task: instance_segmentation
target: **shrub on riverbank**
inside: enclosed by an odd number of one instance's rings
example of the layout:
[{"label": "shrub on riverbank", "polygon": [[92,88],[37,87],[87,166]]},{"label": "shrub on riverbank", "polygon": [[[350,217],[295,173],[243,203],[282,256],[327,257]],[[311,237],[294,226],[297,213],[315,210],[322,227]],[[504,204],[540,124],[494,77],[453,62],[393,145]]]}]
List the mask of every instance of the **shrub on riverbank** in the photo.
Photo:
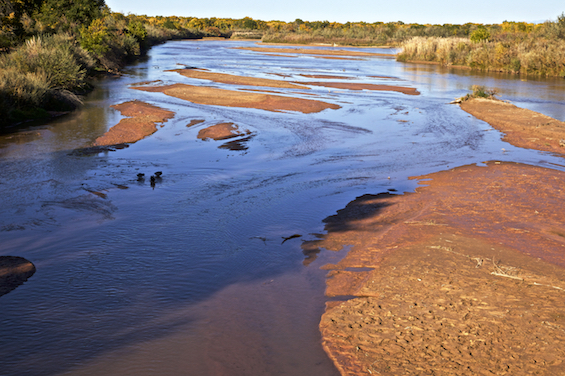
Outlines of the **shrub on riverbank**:
[{"label": "shrub on riverbank", "polygon": [[460,98],[461,101],[465,101],[474,98],[478,98],[495,99],[495,95],[497,94],[497,90],[495,89],[489,89],[484,86],[480,85],[472,85],[470,89],[471,89],[471,93],[466,94],[464,97]]},{"label": "shrub on riverbank", "polygon": [[0,56],[0,110],[5,116],[0,117],[0,126],[4,126],[13,122],[40,115],[46,115],[45,109],[58,111],[72,109],[80,102],[74,93],[86,88],[86,72],[93,67],[94,61],[88,53],[80,47],[76,41],[68,34],[49,35],[30,38],[19,48],[8,54]]},{"label": "shrub on riverbank", "polygon": [[[49,28],[41,21],[44,17],[33,18],[25,14],[19,16],[20,24],[14,23],[14,27],[0,26],[0,36],[10,35],[9,43],[0,47],[0,113],[5,114],[0,119],[0,128],[25,120],[48,116],[48,111],[69,111],[81,103],[76,94],[84,93],[89,86],[87,82],[89,76],[98,72],[110,72],[117,73],[122,65],[143,54],[150,46],[170,39],[191,38],[201,37],[204,33],[179,27],[166,28],[161,24],[149,24],[145,18],[132,15],[125,16],[119,13],[111,13],[106,9],[101,9],[99,13],[101,17],[93,19],[89,24],[70,23],[68,19],[52,17]],[[13,42],[19,39],[23,41],[15,48]],[[94,4],[100,4],[100,0],[96,0]],[[43,29],[46,33],[36,33]]]}]

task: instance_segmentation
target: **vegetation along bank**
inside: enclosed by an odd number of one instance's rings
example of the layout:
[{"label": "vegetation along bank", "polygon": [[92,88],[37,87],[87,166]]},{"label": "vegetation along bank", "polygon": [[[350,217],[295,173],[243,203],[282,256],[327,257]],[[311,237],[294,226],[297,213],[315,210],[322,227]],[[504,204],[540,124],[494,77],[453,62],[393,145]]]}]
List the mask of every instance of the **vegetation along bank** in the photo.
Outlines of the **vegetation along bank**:
[{"label": "vegetation along bank", "polygon": [[542,24],[529,24],[521,22],[505,22],[499,25],[485,25],[469,23],[462,25],[436,25],[406,24],[402,22],[340,23],[325,21],[308,22],[297,19],[293,22],[255,20],[248,17],[241,19],[147,16],[112,12],[102,0],[0,0],[0,114],[0,131],[27,120],[46,118],[75,108],[81,104],[80,96],[92,88],[89,79],[100,73],[118,73],[122,65],[142,55],[151,46],[166,40],[209,37],[240,38],[256,38],[265,42],[367,46],[399,46],[403,50],[398,56],[399,61],[425,61],[448,65],[463,65],[471,68],[528,74],[565,77],[565,14]]}]

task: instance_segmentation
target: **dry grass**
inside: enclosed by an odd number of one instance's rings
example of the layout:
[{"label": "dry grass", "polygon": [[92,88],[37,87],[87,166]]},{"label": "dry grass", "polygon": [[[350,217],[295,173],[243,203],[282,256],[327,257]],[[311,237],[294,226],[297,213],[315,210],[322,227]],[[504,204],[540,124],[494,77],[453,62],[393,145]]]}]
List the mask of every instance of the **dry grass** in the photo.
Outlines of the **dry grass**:
[{"label": "dry grass", "polygon": [[398,61],[424,61],[435,62],[447,66],[458,65],[486,71],[495,71],[531,75],[565,77],[565,40],[557,39],[550,39],[532,36],[531,38],[509,41],[495,41],[474,43],[464,38],[437,38],[415,37],[401,44],[402,50],[398,57]]}]

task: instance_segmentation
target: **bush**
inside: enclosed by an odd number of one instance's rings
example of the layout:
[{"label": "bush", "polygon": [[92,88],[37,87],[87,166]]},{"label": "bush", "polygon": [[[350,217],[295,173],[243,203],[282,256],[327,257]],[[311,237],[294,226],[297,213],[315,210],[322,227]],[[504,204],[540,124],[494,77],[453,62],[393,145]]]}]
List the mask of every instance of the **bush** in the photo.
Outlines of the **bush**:
[{"label": "bush", "polygon": [[488,89],[484,86],[478,85],[473,85],[472,87],[471,85],[472,95],[474,97],[489,98],[493,98],[497,93],[497,89]]},{"label": "bush", "polygon": [[47,76],[43,71],[22,73],[16,68],[12,67],[0,70],[0,102],[7,104],[11,104],[20,107],[30,107],[42,105],[49,90],[49,86]]},{"label": "bush", "polygon": [[82,26],[80,30],[80,43],[81,47],[93,53],[95,56],[100,57],[104,55],[109,49],[109,44],[111,37],[108,28],[105,24],[103,19],[96,19],[88,26]]},{"label": "bush", "polygon": [[12,53],[4,57],[0,63],[2,67],[15,69],[23,74],[31,73],[44,74],[48,85],[50,89],[73,89],[80,88],[84,83],[86,72],[76,58],[73,49],[69,43],[60,43],[61,39],[48,36],[43,37],[33,37],[26,41],[26,43]]},{"label": "bush", "polygon": [[86,70],[92,66],[93,60],[73,41],[68,34],[48,36],[33,37],[12,53],[0,56],[0,111],[4,116],[0,117],[0,128],[12,122],[46,115],[45,110],[69,110],[76,107],[81,101],[70,91],[85,87]]},{"label": "bush", "polygon": [[136,39],[140,44],[144,43],[147,37],[147,31],[143,24],[141,22],[137,21],[131,21],[127,26],[127,32],[131,35],[136,38]]},{"label": "bush", "polygon": [[484,28],[479,28],[474,31],[470,34],[470,39],[472,42],[477,43],[483,41],[487,41],[489,40],[491,36],[488,30],[487,29],[483,27]]}]

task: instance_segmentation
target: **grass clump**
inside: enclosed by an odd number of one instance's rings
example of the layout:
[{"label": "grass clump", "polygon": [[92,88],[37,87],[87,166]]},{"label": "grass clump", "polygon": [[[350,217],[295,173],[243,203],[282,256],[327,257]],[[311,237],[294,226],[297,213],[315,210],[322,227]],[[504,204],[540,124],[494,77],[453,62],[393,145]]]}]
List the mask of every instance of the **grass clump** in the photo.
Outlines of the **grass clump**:
[{"label": "grass clump", "polygon": [[87,70],[93,66],[94,60],[68,35],[63,34],[57,35],[32,37],[11,53],[0,56],[0,112],[7,115],[0,118],[0,127],[19,121],[27,114],[33,117],[42,117],[46,114],[45,110],[52,110],[57,111],[74,109],[80,102],[74,93],[85,89]]},{"label": "grass clump", "polygon": [[466,94],[464,97],[460,98],[459,102],[460,101],[466,101],[475,98],[496,99],[495,96],[496,96],[498,92],[495,88],[489,89],[484,86],[480,85],[472,85],[470,89],[471,93]]}]

